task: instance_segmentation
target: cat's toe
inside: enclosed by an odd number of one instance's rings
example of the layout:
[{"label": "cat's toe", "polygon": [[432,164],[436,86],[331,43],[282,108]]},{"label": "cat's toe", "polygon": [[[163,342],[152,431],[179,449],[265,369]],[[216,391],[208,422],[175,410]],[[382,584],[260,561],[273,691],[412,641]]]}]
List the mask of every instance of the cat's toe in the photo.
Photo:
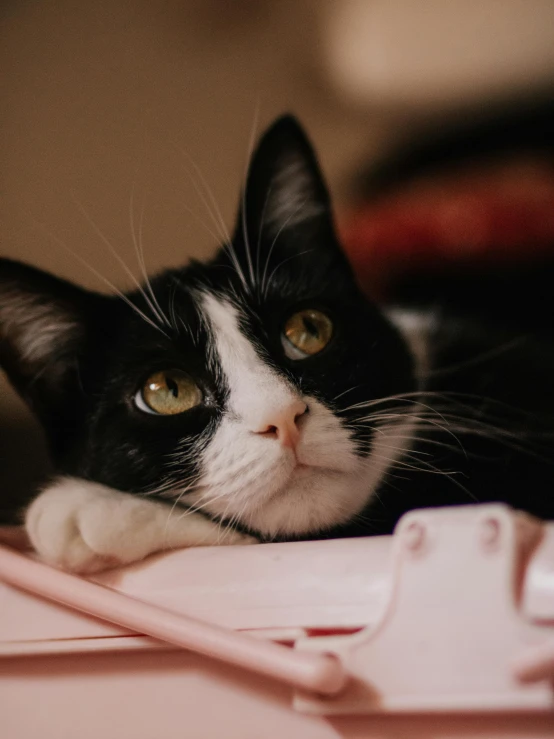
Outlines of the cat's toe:
[{"label": "cat's toe", "polygon": [[111,564],[110,559],[93,550],[83,537],[79,519],[81,501],[71,499],[67,496],[57,495],[52,491],[48,491],[49,494],[41,494],[29,507],[26,517],[26,527],[32,544],[43,560],[60,568],[77,573],[89,573],[104,569]]},{"label": "cat's toe", "polygon": [[83,574],[89,574],[125,563],[125,558],[121,556],[120,547],[105,545],[105,538],[103,534],[110,526],[110,511],[98,510],[106,508],[106,498],[102,494],[102,489],[96,491],[95,486],[88,483],[66,479],[58,481],[39,495],[28,508],[26,515],[26,528],[31,542],[42,559],[50,564],[68,571]]}]

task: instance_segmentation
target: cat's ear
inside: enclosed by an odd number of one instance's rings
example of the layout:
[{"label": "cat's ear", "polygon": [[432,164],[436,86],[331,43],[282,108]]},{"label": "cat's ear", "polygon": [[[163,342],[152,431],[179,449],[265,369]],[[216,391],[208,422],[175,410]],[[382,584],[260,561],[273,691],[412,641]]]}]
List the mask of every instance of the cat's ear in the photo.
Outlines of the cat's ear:
[{"label": "cat's ear", "polygon": [[77,383],[76,359],[83,350],[87,337],[87,324],[89,316],[94,313],[96,301],[102,301],[102,296],[90,293],[42,271],[12,260],[0,259],[0,367],[5,371],[13,385],[39,416],[43,417],[58,396],[71,397],[72,386]]},{"label": "cat's ear", "polygon": [[259,274],[259,261],[266,265],[268,257],[274,262],[299,254],[310,254],[322,267],[337,262],[347,270],[346,261],[339,247],[335,234],[329,195],[313,149],[300,125],[294,117],[288,115],[278,119],[263,135],[252,158],[239,210],[234,242],[242,267]]}]

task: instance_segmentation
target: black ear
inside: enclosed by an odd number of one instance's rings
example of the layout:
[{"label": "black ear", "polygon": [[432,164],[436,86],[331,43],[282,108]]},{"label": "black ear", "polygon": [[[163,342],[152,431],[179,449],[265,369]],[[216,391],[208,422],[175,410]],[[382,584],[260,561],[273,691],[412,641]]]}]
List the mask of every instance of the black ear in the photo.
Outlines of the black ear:
[{"label": "black ear", "polygon": [[313,149],[300,125],[293,116],[288,115],[278,119],[264,134],[252,158],[240,206],[234,242],[243,272],[255,280],[260,278],[262,267],[270,269],[284,260],[295,258],[294,269],[317,260],[320,269],[339,267],[350,271],[336,239],[329,196]]},{"label": "black ear", "polygon": [[68,405],[75,403],[74,393],[77,392],[78,380],[77,361],[87,342],[87,325],[97,303],[103,300],[102,296],[90,293],[42,271],[8,259],[0,259],[0,365],[16,389],[47,426],[54,416],[63,417]]}]

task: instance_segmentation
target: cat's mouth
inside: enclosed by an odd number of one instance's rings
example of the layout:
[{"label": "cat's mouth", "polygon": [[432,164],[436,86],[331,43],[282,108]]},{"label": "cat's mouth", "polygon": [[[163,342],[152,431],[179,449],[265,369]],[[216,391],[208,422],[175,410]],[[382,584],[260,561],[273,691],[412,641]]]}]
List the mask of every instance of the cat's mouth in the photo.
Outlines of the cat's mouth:
[{"label": "cat's mouth", "polygon": [[295,459],[291,471],[291,475],[298,473],[303,473],[307,471],[317,472],[340,473],[344,472],[344,470],[338,466],[333,466],[330,464],[322,464],[320,460],[314,461],[306,460],[303,456],[299,458],[298,454],[295,454]]},{"label": "cat's mouth", "polygon": [[292,469],[291,474],[294,475],[295,473],[316,472],[334,473],[339,474],[343,472],[343,471],[331,466],[323,466],[319,464],[314,464],[303,462],[297,462],[295,466]]},{"label": "cat's mouth", "polygon": [[344,471],[339,469],[306,462],[297,460],[296,464],[293,466],[287,479],[282,485],[269,496],[269,499],[275,499],[281,496],[285,496],[295,487],[294,483],[301,482],[313,476],[325,475],[328,479],[340,477],[344,475]]}]

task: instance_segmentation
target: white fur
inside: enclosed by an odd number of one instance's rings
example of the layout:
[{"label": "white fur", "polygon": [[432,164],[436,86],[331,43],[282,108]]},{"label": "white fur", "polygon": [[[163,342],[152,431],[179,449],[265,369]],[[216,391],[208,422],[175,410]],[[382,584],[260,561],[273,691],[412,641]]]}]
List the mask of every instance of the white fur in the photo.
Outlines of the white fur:
[{"label": "white fur", "polygon": [[[228,409],[214,436],[203,452],[203,472],[199,487],[186,499],[204,507],[210,513],[239,521],[269,536],[301,534],[339,524],[348,520],[364,507],[392,464],[407,446],[413,422],[410,416],[400,423],[383,426],[368,458],[358,456],[351,434],[334,414],[312,396],[302,396],[260,357],[251,343],[240,330],[238,310],[225,300],[204,293],[201,300],[215,343],[220,363],[230,389]],[[283,409],[298,401],[308,405],[309,413],[300,418],[301,437],[296,452],[281,445],[275,436],[260,433]]]},{"label": "white fur", "polygon": [[227,410],[228,416],[238,419],[253,433],[259,433],[272,423],[271,419],[284,408],[298,402],[299,398],[292,386],[287,383],[268,365],[260,359],[253,346],[240,330],[238,324],[238,312],[228,301],[219,299],[208,293],[201,295],[201,301],[216,348],[219,362],[230,390]]},{"label": "white fur", "polygon": [[139,560],[156,551],[191,546],[253,543],[253,539],[221,527],[200,514],[174,510],[162,503],[116,491],[102,485],[72,478],[61,478],[42,492],[28,508],[26,516],[26,528],[32,544],[45,561],[67,570],[80,573],[89,573],[118,565],[123,565]]}]

